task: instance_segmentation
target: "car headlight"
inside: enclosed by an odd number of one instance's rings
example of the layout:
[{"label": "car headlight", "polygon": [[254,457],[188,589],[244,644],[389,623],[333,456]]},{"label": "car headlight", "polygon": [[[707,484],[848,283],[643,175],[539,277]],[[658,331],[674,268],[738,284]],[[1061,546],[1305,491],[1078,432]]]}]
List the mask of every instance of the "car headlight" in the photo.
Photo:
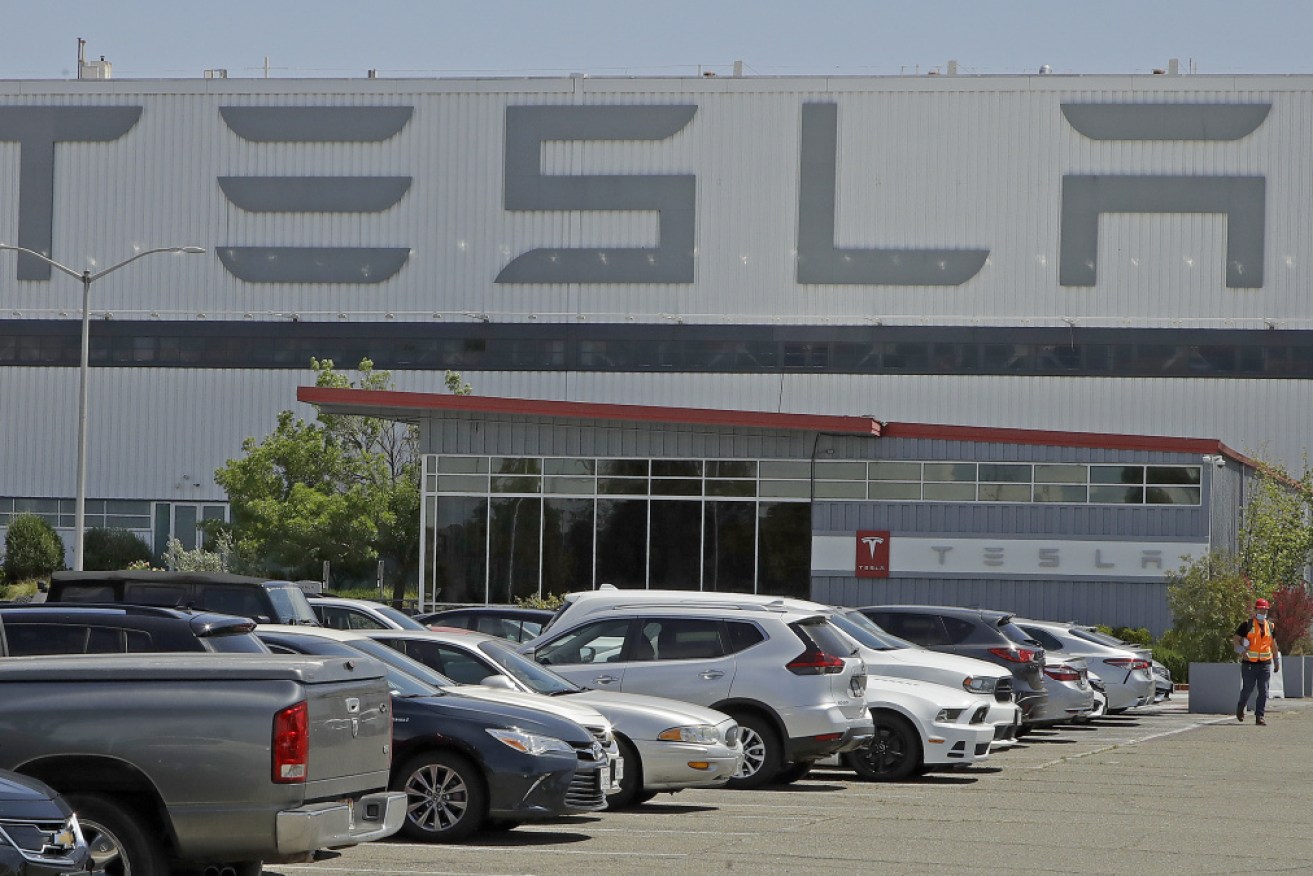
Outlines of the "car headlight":
[{"label": "car headlight", "polygon": [[952,709],[946,708],[940,710],[936,716],[935,722],[940,723],[956,723],[966,710],[964,709]]},{"label": "car headlight", "polygon": [[704,724],[675,727],[663,731],[657,735],[657,739],[664,741],[670,741],[702,744],[706,745],[715,744],[718,740],[718,735],[715,726]]},{"label": "car headlight", "polygon": [[973,677],[969,676],[963,679],[962,685],[967,692],[978,693],[992,693],[996,690],[997,679],[986,677]]},{"label": "car headlight", "polygon": [[521,752],[533,755],[538,755],[555,751],[569,752],[573,753],[574,749],[566,742],[558,738],[529,733],[513,729],[494,729],[490,728],[485,732],[509,747]]}]

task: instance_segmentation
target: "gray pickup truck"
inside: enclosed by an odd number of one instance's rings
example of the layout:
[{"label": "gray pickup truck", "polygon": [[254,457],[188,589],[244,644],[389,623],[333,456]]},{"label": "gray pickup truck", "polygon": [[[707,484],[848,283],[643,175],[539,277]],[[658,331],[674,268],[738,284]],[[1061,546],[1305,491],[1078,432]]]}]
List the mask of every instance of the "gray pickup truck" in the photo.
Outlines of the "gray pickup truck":
[{"label": "gray pickup truck", "polygon": [[48,656],[0,660],[0,767],[41,780],[59,792],[77,813],[98,871],[154,876],[189,870],[249,876],[260,872],[262,861],[285,863],[311,861],[316,850],[348,846],[390,835],[403,823],[405,795],[387,791],[390,764],[391,702],[382,667],[370,659],[208,654]]}]

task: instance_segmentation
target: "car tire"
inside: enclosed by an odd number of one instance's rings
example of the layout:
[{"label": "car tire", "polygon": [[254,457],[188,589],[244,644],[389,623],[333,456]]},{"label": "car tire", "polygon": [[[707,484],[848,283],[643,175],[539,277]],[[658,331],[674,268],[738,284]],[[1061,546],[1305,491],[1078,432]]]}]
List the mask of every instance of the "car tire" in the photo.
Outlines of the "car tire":
[{"label": "car tire", "polygon": [[727,787],[737,789],[755,789],[770,785],[784,765],[782,744],[778,733],[770,720],[757,713],[731,714],[740,726],[744,760],[739,769],[729,781]]},{"label": "car tire", "polygon": [[169,870],[165,849],[155,838],[164,832],[148,823],[138,811],[113,798],[91,793],[70,793],[63,797],[76,814],[97,872],[113,876],[168,876]]},{"label": "car tire", "polygon": [[813,764],[810,762],[795,762],[784,767],[774,778],[773,784],[780,785],[786,785],[794,783],[806,777],[811,771]]},{"label": "car tire", "polygon": [[614,737],[623,762],[623,772],[620,782],[620,790],[616,793],[607,796],[607,809],[622,809],[636,805],[643,790],[643,773],[641,761],[635,747],[626,739],[618,735]]},{"label": "car tire", "polygon": [[482,826],[487,817],[488,796],[480,770],[465,757],[450,751],[437,751],[417,755],[405,764],[395,775],[392,789],[407,793],[407,808],[401,831],[409,838],[428,842],[451,842],[466,838]]},{"label": "car tire", "polygon": [[920,740],[917,732],[905,718],[888,712],[873,711],[874,737],[869,746],[843,754],[844,763],[854,770],[860,778],[869,781],[903,781],[914,775],[923,762]]},{"label": "car tire", "polygon": [[631,805],[636,806],[644,804],[654,799],[658,794],[658,792],[652,791],[642,791],[635,795]]}]

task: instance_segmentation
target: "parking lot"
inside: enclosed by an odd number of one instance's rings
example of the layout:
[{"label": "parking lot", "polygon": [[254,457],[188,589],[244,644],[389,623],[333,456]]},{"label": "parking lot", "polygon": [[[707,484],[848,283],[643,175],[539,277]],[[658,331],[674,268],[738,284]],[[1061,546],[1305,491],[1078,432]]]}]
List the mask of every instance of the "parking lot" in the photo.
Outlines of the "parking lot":
[{"label": "parking lot", "polygon": [[283,865],[265,870],[293,876],[313,874],[643,874],[657,872],[851,873],[869,868],[882,873],[999,872],[1119,874],[1214,874],[1266,872],[1313,872],[1313,847],[1308,843],[1307,814],[1313,799],[1313,710],[1307,701],[1276,701],[1265,729],[1218,716],[1191,715],[1180,694],[1167,703],[1084,725],[1037,732],[1012,749],[995,753],[987,766],[901,784],[864,784],[843,771],[818,770],[795,785],[766,791],[687,791],[655,800],[635,810],[520,827],[506,834],[481,833],[465,844],[431,847],[394,840],[358,847],[310,865]]}]

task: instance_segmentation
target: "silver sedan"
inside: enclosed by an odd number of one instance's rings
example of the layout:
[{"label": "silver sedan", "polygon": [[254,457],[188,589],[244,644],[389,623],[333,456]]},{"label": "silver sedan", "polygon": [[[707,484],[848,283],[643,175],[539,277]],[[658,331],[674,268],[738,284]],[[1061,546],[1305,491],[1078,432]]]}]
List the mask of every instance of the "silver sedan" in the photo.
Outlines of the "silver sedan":
[{"label": "silver sedan", "polygon": [[501,686],[553,696],[566,696],[603,714],[611,723],[624,761],[620,792],[608,796],[608,807],[614,809],[641,803],[662,792],[673,792],[687,788],[723,787],[738,769],[744,756],[738,723],[723,713],[690,703],[657,697],[586,689],[517,653],[507,641],[479,633],[456,629],[435,631],[374,630],[366,634],[461,683]]}]

